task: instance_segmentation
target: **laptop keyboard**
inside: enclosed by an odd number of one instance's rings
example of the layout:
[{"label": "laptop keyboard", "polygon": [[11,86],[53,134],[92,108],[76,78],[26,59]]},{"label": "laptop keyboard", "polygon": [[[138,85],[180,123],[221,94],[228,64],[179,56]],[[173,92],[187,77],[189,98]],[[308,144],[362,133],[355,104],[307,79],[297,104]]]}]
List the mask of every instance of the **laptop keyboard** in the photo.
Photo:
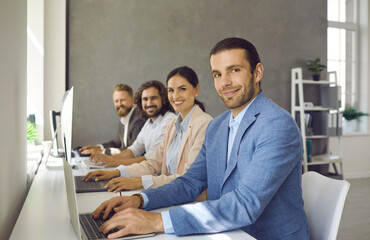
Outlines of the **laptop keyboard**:
[{"label": "laptop keyboard", "polygon": [[106,168],[106,164],[102,162],[92,162],[91,160],[87,159],[81,159],[81,162],[82,166],[88,169],[102,169]]},{"label": "laptop keyboard", "polygon": [[[105,222],[111,218],[114,214],[112,211],[108,216],[106,220],[101,219],[103,218],[95,219],[93,218],[91,214],[87,213],[88,214],[80,214],[80,221],[81,225],[85,232],[89,240],[90,239],[106,239],[109,234],[115,232],[119,230],[118,228],[113,229],[106,234],[101,233],[99,230],[100,226]],[[103,214],[102,212],[101,217]]]},{"label": "laptop keyboard", "polygon": [[80,151],[78,150],[82,147],[79,146],[73,149],[74,150],[78,153],[78,155],[81,157],[89,157],[92,155],[90,154],[84,154]]},{"label": "laptop keyboard", "polygon": [[107,237],[103,234],[104,233],[99,232],[99,228],[106,220],[100,219],[102,218],[96,219],[96,220],[92,218],[91,214],[80,214],[80,221],[81,225],[84,230],[85,234],[87,235],[88,239],[102,239]]},{"label": "laptop keyboard", "polygon": [[[111,218],[111,217],[115,214],[111,211],[106,220],[103,220],[102,217],[104,213],[103,211],[101,214],[101,218],[97,219],[94,219],[91,214],[92,213],[80,214],[79,216],[80,224],[88,239],[107,239],[107,236],[112,233],[119,231],[119,230],[123,228],[118,227],[113,229],[106,234],[101,233],[99,230],[100,226],[105,222]],[[154,234],[147,234],[139,235],[129,234],[122,238],[126,237],[131,238],[133,237],[138,238],[145,237],[154,236]]]},{"label": "laptop keyboard", "polygon": [[84,176],[75,176],[75,178],[76,190],[87,189],[101,189],[103,185],[104,187],[108,181],[109,180],[101,181],[97,182],[92,179],[91,180],[87,182],[83,181],[82,180]]}]

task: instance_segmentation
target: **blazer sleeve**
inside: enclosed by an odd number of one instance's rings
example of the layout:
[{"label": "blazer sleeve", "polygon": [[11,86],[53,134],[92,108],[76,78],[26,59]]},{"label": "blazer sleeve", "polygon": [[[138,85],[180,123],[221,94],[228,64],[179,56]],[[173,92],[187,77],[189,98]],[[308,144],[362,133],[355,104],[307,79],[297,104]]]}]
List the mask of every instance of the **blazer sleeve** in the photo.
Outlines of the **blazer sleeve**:
[{"label": "blazer sleeve", "polygon": [[[202,146],[204,139],[206,130],[208,125],[212,118],[208,115],[203,113],[202,115],[195,120],[191,130],[191,133],[187,141],[186,145],[183,150],[187,152],[183,156],[187,159],[182,159],[183,163],[183,166],[179,166],[179,168],[176,174],[168,175],[162,174],[158,176],[153,176],[153,180],[154,184],[150,188],[155,188],[163,185],[170,182],[176,178],[184,174],[190,167],[196,158]],[[162,160],[165,162],[165,159]]]}]

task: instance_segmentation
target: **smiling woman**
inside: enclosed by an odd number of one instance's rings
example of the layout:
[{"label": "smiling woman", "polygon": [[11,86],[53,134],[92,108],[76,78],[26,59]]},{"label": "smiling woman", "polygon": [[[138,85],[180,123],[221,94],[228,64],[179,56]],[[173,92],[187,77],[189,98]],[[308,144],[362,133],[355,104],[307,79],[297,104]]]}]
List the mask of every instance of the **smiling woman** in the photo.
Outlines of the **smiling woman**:
[{"label": "smiling woman", "polygon": [[196,103],[199,107],[205,112],[205,105],[195,98],[199,96],[200,86],[199,81],[196,73],[189,67],[184,66],[175,69],[170,72],[167,77],[168,97],[171,104],[176,112],[180,113],[182,119],[184,119],[191,110]]}]

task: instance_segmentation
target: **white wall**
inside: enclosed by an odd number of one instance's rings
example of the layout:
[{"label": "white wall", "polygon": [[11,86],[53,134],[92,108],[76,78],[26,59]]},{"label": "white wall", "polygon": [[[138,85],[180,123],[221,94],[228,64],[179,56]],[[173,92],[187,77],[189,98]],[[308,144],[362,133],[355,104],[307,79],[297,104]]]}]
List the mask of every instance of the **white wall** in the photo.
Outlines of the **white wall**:
[{"label": "white wall", "polygon": [[370,177],[370,136],[349,136],[343,138],[343,150],[344,166],[345,178],[351,178]]},{"label": "white wall", "polygon": [[[8,239],[22,206],[27,192],[26,171],[26,143],[27,91],[27,1],[17,0],[2,0],[0,4],[0,74],[0,108],[2,114],[0,128],[1,135],[0,142],[0,193],[0,239]],[[65,0],[51,0],[45,1],[44,10],[41,6],[44,0],[31,0],[29,4],[36,4],[31,6],[29,10],[35,17],[30,22],[32,32],[41,46],[44,42],[45,62],[45,71],[33,67],[36,61],[42,61],[42,54],[34,42],[30,42],[29,47],[31,57],[29,61],[30,70],[36,78],[36,82],[45,77],[43,82],[39,88],[29,87],[29,93],[35,94],[29,98],[34,102],[39,114],[47,113],[52,109],[60,110],[60,101],[65,90]],[[48,113],[43,117],[35,119],[41,124],[43,119],[46,136],[50,138]],[[39,23],[44,17],[46,26],[40,27]],[[44,30],[44,38],[41,36]]]},{"label": "white wall", "polygon": [[66,4],[65,0],[60,1],[56,0],[49,0],[44,2],[44,0],[27,0],[28,8],[27,28],[28,36],[28,49],[27,80],[28,84],[27,93],[27,114],[36,114],[36,119],[37,127],[39,131],[40,141],[45,140],[51,140],[50,124],[49,117],[49,111],[52,110],[60,111],[60,104],[65,88],[65,25],[65,19]]},{"label": "white wall", "polygon": [[44,122],[44,140],[51,140],[49,117],[49,111],[52,110],[61,111],[61,100],[65,91],[65,72],[66,34],[66,0],[48,0],[44,2],[44,47],[45,51],[44,60],[44,111],[45,115]]},{"label": "white wall", "polygon": [[0,103],[1,119],[0,130],[1,134],[0,141],[0,214],[0,239],[7,239],[10,234],[19,212],[20,212],[26,193],[27,186],[26,181],[26,87],[27,83],[26,78],[26,54],[27,38],[26,34],[27,20],[27,14],[26,1],[18,0],[2,0],[0,4],[0,83]]},{"label": "white wall", "polygon": [[[351,178],[355,178],[370,177],[370,147],[369,149],[370,143],[370,137],[367,135],[351,135],[349,136],[343,136],[341,140],[342,142],[342,149],[344,178],[348,179]],[[331,140],[331,145],[333,153],[337,154],[339,150],[337,146],[338,142],[335,138]]]},{"label": "white wall", "polygon": [[27,3],[27,115],[31,114],[35,114],[36,118],[36,126],[38,130],[39,142],[43,139],[44,123],[44,112],[43,106],[44,100],[43,96],[44,88],[43,79],[44,63],[44,16],[43,12],[44,10],[44,0],[28,0]]}]

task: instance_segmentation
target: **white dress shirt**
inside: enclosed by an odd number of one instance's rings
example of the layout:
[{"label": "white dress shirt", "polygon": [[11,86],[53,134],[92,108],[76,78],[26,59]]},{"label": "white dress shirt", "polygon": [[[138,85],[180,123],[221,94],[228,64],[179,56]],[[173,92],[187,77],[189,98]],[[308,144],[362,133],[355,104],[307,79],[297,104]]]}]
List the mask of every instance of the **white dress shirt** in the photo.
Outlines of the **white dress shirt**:
[{"label": "white dress shirt", "polygon": [[124,126],[124,134],[123,139],[125,148],[127,145],[127,139],[128,131],[129,121],[134,110],[134,107],[132,107],[132,108],[128,114],[124,117],[121,117],[120,121]]},{"label": "white dress shirt", "polygon": [[159,144],[162,140],[166,129],[169,122],[176,116],[173,112],[168,111],[163,115],[159,115],[154,122],[149,118],[145,123],[143,127],[132,145],[128,147],[134,155],[134,157],[138,157],[144,155],[146,159],[154,152]]}]

